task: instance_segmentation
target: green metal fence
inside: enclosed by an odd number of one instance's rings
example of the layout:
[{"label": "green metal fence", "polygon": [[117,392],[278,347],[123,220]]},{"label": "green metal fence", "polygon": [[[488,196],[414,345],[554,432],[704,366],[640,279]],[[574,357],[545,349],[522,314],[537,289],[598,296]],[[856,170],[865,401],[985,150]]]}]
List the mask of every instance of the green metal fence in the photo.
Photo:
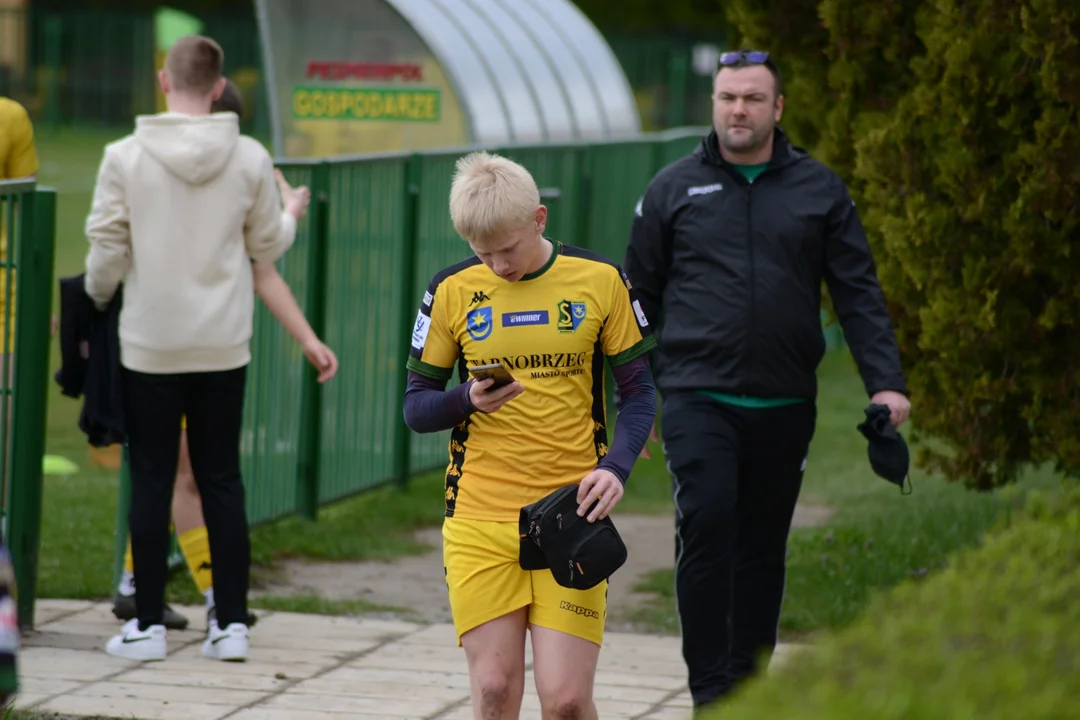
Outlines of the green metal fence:
[{"label": "green metal fence", "polygon": [[42,502],[42,463],[45,447],[51,294],[54,258],[56,196],[53,190],[37,188],[34,180],[0,181],[0,334],[3,340],[0,355],[0,450],[2,537],[13,558],[17,591],[19,625],[30,626],[33,616],[37,574]]}]

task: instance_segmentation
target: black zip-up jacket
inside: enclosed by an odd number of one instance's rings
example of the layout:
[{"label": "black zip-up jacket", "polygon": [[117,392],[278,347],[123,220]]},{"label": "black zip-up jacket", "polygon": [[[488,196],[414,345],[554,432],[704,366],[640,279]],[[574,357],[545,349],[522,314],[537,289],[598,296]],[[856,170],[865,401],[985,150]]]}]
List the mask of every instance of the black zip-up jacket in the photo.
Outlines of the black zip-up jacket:
[{"label": "black zip-up jacket", "polygon": [[61,366],[54,376],[64,396],[84,399],[78,422],[80,429],[87,434],[89,444],[97,448],[126,442],[126,425],[120,379],[121,371],[118,330],[123,288],[121,284],[106,310],[98,311],[84,289],[84,275],[60,279],[60,334]]},{"label": "black zip-up jacket", "polygon": [[826,349],[820,318],[821,283],[824,278],[869,396],[886,389],[907,394],[898,349],[863,227],[846,187],[838,175],[795,146],[776,128],[773,157],[752,185],[720,156],[716,131],[710,132],[694,152],[662,169],[650,183],[636,210],[623,267],[654,329],[659,344],[653,362],[657,387],[662,391],[705,390],[763,398],[816,398],[816,369]]}]

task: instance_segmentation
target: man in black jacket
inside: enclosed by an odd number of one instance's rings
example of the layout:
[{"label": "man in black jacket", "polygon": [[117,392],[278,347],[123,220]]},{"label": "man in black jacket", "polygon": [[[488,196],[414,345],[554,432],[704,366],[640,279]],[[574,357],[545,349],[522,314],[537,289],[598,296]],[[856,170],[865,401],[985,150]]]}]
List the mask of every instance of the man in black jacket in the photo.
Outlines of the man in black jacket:
[{"label": "man in black jacket", "polygon": [[676,588],[690,687],[696,707],[718,700],[756,671],[756,657],[775,648],[784,587],[787,539],[816,421],[816,370],[825,348],[820,316],[821,281],[826,282],[871,402],[889,405],[893,425],[902,424],[910,411],[898,350],[864,230],[842,179],[790,143],[778,127],[783,107],[779,73],[764,51],[724,52],[714,82],[714,128],[693,153],[664,168],[654,177],[637,207],[624,266],[649,320],[656,320],[655,374],[663,399],[661,429],[674,489],[677,537]]}]

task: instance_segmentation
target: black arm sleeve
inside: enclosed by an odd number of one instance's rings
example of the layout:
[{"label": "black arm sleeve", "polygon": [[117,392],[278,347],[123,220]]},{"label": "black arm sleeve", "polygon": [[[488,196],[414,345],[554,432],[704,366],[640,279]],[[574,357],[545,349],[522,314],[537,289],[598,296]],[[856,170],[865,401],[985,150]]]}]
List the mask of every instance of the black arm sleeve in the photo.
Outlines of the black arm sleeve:
[{"label": "black arm sleeve", "polygon": [[407,377],[407,389],[404,400],[404,413],[406,425],[416,433],[431,433],[449,429],[461,424],[474,410],[468,395],[469,383],[463,383],[448,391],[445,390],[446,380],[441,381],[410,371]]},{"label": "black arm sleeve", "polygon": [[648,356],[644,355],[611,369],[619,389],[619,407],[613,440],[608,452],[598,464],[598,468],[611,471],[625,484],[636,461],[649,436],[656,414],[656,393],[649,367]]},{"label": "black arm sleeve", "polygon": [[885,299],[876,274],[875,265],[861,221],[845,186],[840,182],[836,201],[828,217],[824,253],[824,276],[847,342],[857,364],[868,395],[884,390],[907,392],[901,364],[899,350],[887,311]]}]

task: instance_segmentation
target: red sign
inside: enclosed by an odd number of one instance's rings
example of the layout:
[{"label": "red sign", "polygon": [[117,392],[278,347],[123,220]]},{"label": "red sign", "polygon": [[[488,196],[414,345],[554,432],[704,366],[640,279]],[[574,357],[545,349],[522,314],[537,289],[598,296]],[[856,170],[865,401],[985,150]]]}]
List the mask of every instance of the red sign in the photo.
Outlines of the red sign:
[{"label": "red sign", "polygon": [[422,82],[422,67],[416,64],[392,63],[357,63],[312,61],[308,63],[306,77],[310,79],[333,80],[356,79],[389,81],[397,79],[407,82]]}]

